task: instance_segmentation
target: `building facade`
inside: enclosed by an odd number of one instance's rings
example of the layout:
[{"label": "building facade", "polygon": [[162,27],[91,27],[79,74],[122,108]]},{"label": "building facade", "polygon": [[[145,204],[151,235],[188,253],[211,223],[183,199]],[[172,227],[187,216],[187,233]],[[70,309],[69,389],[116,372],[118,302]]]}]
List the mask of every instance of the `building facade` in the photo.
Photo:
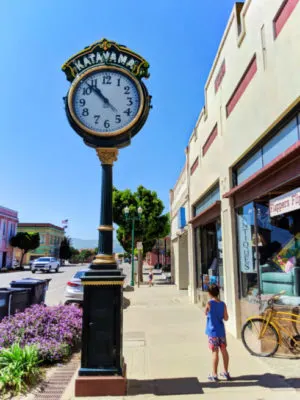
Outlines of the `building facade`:
[{"label": "building facade", "polygon": [[5,268],[13,268],[13,263],[15,256],[15,252],[14,248],[10,246],[9,242],[11,237],[15,236],[17,228],[18,219],[18,215],[17,211],[12,210],[5,207],[0,207],[0,269]]},{"label": "building facade", "polygon": [[172,282],[180,289],[187,289],[192,290],[189,277],[192,272],[189,271],[188,248],[188,223],[190,216],[188,189],[188,182],[187,163],[186,163],[180,174],[179,178],[174,187],[170,192],[170,208],[171,230],[171,262]]},{"label": "building facade", "polygon": [[[59,251],[61,242],[64,236],[64,228],[59,227],[55,225],[48,223],[19,223],[17,229],[18,232],[30,232],[39,233],[40,237],[40,246],[36,249],[26,254],[23,261],[25,265],[27,263],[31,260],[39,257],[46,256],[59,257]],[[20,260],[21,256],[21,252],[18,248],[16,251],[16,257]]]},{"label": "building facade", "polygon": [[151,252],[147,252],[145,259],[146,259],[147,264],[154,267],[158,265],[162,266],[166,266],[170,265],[171,261],[170,258],[170,236],[166,236],[165,238],[157,239],[155,245],[152,250]]},{"label": "building facade", "polygon": [[[300,5],[298,0],[247,0],[235,5],[230,17],[205,87],[205,103],[189,141],[186,154],[189,211],[190,215],[188,233],[188,258],[190,266],[189,282],[191,298],[202,306],[207,302],[207,287],[211,282],[219,285],[222,297],[226,301],[230,315],[228,330],[238,337],[242,324],[248,316],[257,313],[261,298],[285,290],[284,304],[300,304],[300,96],[300,52],[297,44],[300,34]],[[172,224],[172,238],[176,233],[175,228]]]}]

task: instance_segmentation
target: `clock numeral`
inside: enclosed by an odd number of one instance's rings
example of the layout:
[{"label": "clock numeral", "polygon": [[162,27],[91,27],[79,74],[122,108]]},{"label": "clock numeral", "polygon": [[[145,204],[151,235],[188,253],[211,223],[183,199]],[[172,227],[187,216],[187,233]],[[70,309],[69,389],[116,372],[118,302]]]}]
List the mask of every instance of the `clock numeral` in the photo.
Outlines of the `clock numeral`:
[{"label": "clock numeral", "polygon": [[117,86],[120,86],[120,80],[122,79],[118,78],[117,81]]},{"label": "clock numeral", "polygon": [[111,84],[111,76],[109,75],[105,75],[107,76],[103,76],[103,82],[101,83],[106,84]]},{"label": "clock numeral", "polygon": [[97,88],[97,79],[92,79],[88,84],[89,86],[83,88],[83,95],[90,95],[92,91],[93,86],[94,87]]},{"label": "clock numeral", "polygon": [[104,126],[105,128],[109,128],[110,127],[110,123],[109,120],[105,120],[104,122]]},{"label": "clock numeral", "polygon": [[79,102],[82,107],[84,107],[86,103],[85,99],[80,99],[80,101]]},{"label": "clock numeral", "polygon": [[127,97],[127,99],[129,103],[128,105],[127,103],[127,106],[131,106],[133,104],[132,97]]},{"label": "clock numeral", "polygon": [[93,87],[97,87],[97,79],[92,79],[90,83],[88,84]]},{"label": "clock numeral", "polygon": [[128,115],[129,116],[130,116],[132,112],[130,108],[129,108],[122,113],[124,113]]},{"label": "clock numeral", "polygon": [[121,123],[121,116],[117,114],[115,117],[116,124],[117,123]]},{"label": "clock numeral", "polygon": [[88,108],[84,108],[82,112],[83,117],[84,116],[88,116],[89,114],[89,109]]},{"label": "clock numeral", "polygon": [[96,124],[100,123],[98,122],[100,118],[100,115],[94,115],[95,123]]},{"label": "clock numeral", "polygon": [[126,95],[130,94],[130,87],[129,86],[125,86],[124,89],[124,94],[128,94]]},{"label": "clock numeral", "polygon": [[91,87],[84,87],[83,90],[83,95],[90,95],[92,90]]}]

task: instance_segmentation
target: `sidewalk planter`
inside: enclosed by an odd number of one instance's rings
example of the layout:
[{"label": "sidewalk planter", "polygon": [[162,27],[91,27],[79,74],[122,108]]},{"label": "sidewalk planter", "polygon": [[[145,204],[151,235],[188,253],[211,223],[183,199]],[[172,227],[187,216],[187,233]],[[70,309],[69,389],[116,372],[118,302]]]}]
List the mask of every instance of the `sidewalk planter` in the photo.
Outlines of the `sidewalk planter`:
[{"label": "sidewalk planter", "polygon": [[24,278],[24,279],[16,281],[12,281],[9,285],[13,288],[23,288],[30,289],[30,305],[36,304],[40,304],[45,302],[46,291],[47,291],[51,279],[40,279]]},{"label": "sidewalk planter", "polygon": [[18,311],[24,311],[30,304],[30,290],[21,288],[0,288],[0,322],[4,317],[14,315]]}]

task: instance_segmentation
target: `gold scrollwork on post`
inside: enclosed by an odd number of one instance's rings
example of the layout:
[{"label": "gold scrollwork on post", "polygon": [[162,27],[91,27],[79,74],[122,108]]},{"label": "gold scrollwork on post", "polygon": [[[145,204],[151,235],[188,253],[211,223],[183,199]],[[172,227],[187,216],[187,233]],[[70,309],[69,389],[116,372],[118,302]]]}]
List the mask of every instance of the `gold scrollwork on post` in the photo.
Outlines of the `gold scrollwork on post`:
[{"label": "gold scrollwork on post", "polygon": [[118,150],[117,148],[96,148],[97,154],[101,162],[101,164],[108,165],[113,165],[113,164],[116,160],[117,162]]}]

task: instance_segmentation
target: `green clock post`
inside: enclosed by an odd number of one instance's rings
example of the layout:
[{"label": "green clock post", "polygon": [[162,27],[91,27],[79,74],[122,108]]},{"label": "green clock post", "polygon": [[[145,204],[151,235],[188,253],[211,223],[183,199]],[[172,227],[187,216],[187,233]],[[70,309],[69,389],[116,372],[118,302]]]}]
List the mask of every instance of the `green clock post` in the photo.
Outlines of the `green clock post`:
[{"label": "green clock post", "polygon": [[146,121],[149,113],[151,99],[141,78],[149,76],[148,71],[149,65],[142,57],[125,47],[106,39],[102,39],[81,51],[69,59],[62,68],[71,84],[65,100],[66,114],[71,127],[82,137],[86,145],[95,149],[100,160],[102,169],[102,179],[98,253],[82,279],[84,290],[82,348],[81,367],[75,383],[75,395],[79,397],[115,395],[121,396],[126,394],[126,365],[123,358],[122,343],[123,310],[122,306],[124,277],[117,266],[113,252],[113,223],[112,206],[113,164],[117,159],[119,149],[129,145],[133,136],[139,132]]}]

